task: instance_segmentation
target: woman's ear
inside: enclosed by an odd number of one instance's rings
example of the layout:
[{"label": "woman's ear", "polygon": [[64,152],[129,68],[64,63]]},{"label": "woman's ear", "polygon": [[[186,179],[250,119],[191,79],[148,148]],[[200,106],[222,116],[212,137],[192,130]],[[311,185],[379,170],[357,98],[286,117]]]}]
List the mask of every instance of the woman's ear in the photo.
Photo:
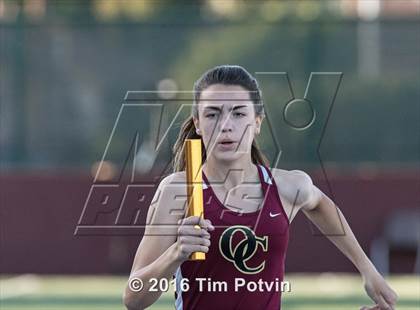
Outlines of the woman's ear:
[{"label": "woman's ear", "polygon": [[193,118],[194,125],[196,129],[195,129],[197,134],[200,135],[201,135],[201,133],[199,127],[199,123],[198,119],[193,116],[192,118]]},{"label": "woman's ear", "polygon": [[256,121],[255,134],[258,135],[259,135],[261,130],[261,125],[264,118],[264,116],[258,116],[256,117]]}]

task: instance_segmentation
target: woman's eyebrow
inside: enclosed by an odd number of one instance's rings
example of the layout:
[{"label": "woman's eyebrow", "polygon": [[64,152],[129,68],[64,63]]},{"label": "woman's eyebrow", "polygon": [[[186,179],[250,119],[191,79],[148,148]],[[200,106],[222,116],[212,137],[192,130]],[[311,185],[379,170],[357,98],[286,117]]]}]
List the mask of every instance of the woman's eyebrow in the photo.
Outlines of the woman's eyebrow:
[{"label": "woman's eyebrow", "polygon": [[[221,111],[222,109],[218,106],[207,106],[206,105],[205,110],[212,110]],[[247,107],[247,105],[240,105],[238,106],[234,106],[234,107],[229,109],[229,111],[236,110],[242,108]]]}]

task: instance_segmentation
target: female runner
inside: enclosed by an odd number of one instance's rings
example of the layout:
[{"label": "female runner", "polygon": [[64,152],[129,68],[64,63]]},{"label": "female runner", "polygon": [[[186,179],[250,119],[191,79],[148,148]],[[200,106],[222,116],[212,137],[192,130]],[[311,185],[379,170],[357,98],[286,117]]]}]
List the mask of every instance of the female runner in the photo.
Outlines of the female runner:
[{"label": "female runner", "polygon": [[[194,86],[194,102],[191,115],[184,123],[174,147],[174,173],[164,178],[160,183],[148,212],[146,229],[135,256],[129,280],[124,293],[124,303],[128,310],[143,309],[153,304],[162,294],[162,280],[168,282],[175,278],[175,309],[239,309],[246,310],[259,309],[278,310],[281,306],[281,293],[283,289],[284,266],[289,234],[289,225],[300,209],[326,236],[330,232],[343,232],[327,236],[345,256],[350,259],[362,276],[365,290],[375,303],[373,307],[364,307],[360,309],[395,309],[397,295],[389,286],[362,250],[343,215],[331,199],[315,186],[307,173],[297,170],[290,171],[268,167],[268,162],[256,143],[265,114],[258,82],[241,66],[224,65],[216,67],[204,73]],[[203,147],[203,181],[204,217],[185,217],[185,200],[178,199],[186,195],[186,180],[184,156],[184,139],[201,139]],[[188,259],[192,252],[206,252],[205,261],[192,261]],[[202,229],[196,228],[197,223]]]}]

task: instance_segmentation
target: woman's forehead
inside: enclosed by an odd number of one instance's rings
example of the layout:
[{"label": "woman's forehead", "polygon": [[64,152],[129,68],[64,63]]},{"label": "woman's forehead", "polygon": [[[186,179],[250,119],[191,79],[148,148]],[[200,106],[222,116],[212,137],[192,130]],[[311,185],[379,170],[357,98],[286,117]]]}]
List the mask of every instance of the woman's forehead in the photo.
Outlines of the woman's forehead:
[{"label": "woman's forehead", "polygon": [[248,106],[253,104],[253,103],[250,97],[249,91],[241,86],[237,85],[229,85],[215,84],[210,86],[203,90],[200,96],[200,105],[204,108],[208,106],[226,106],[230,107],[239,105],[244,106]]}]

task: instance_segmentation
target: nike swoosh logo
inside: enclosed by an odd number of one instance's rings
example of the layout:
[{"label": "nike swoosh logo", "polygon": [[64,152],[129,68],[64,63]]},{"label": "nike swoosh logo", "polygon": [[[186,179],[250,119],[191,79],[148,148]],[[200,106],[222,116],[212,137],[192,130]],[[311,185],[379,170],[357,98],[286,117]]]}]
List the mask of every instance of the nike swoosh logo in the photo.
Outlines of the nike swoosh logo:
[{"label": "nike swoosh logo", "polygon": [[275,217],[281,214],[281,211],[280,213],[272,214],[271,212],[269,213],[270,217]]}]

